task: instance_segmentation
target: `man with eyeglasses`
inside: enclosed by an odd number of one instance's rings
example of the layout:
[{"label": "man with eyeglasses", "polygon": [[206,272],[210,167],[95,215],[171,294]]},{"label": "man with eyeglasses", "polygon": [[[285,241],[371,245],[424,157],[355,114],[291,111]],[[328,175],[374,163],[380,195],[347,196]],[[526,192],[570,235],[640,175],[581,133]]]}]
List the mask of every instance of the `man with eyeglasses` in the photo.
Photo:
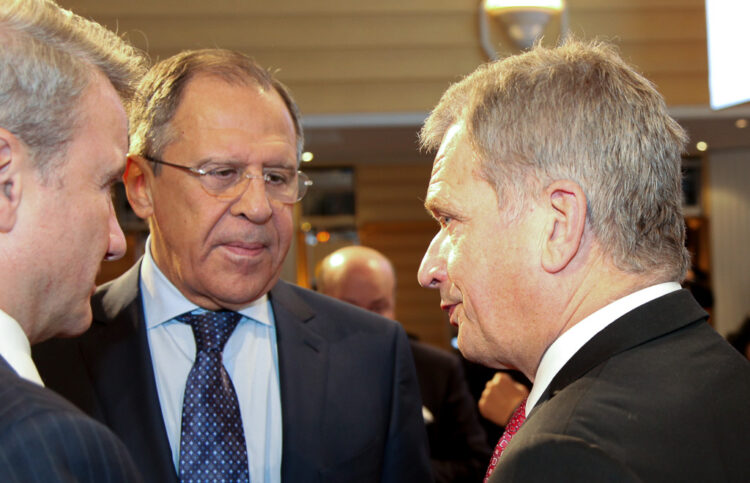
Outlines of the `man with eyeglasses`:
[{"label": "man with eyeglasses", "polygon": [[[298,169],[303,139],[297,107],[285,87],[245,55],[220,49],[184,52],[155,65],[140,85],[138,103],[132,111],[131,154],[124,179],[128,198],[135,213],[148,221],[151,232],[143,259],[124,275],[99,289],[94,299],[95,323],[91,330],[77,341],[48,346],[38,359],[50,384],[111,427],[127,445],[148,482],[177,481],[430,481],[429,461],[415,371],[404,332],[396,323],[278,280],[294,233],[292,209],[311,183]],[[61,361],[73,360],[74,368],[61,368]]]}]

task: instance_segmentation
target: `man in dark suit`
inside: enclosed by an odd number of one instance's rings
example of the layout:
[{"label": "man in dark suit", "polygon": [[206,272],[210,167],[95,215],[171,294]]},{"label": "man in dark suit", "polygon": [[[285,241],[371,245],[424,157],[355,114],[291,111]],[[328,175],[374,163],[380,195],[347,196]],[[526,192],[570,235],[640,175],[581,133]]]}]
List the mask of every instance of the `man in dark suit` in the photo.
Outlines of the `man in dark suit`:
[{"label": "man in dark suit", "polygon": [[[137,215],[148,221],[151,232],[144,257],[129,272],[98,290],[94,298],[95,321],[90,331],[78,340],[48,346],[37,359],[47,383],[112,428],[124,441],[147,480],[157,482],[206,478],[206,470],[238,481],[429,481],[429,465],[417,383],[405,332],[394,322],[358,310],[327,297],[279,281],[282,264],[294,235],[293,204],[303,197],[308,184],[298,167],[303,140],[298,110],[286,88],[244,54],[218,49],[184,52],[156,64],[141,83],[133,113],[131,154],[124,179],[129,202]],[[200,429],[215,424],[222,428],[214,434]]]},{"label": "man in dark suit", "polygon": [[114,214],[110,191],[125,167],[128,122],[122,102],[132,96],[134,83],[145,71],[145,58],[110,31],[44,0],[10,0],[0,3],[0,197],[0,249],[4,271],[0,281],[0,481],[51,481],[128,482],[141,480],[125,447],[109,430],[45,387],[31,358],[31,345],[57,335],[77,335],[88,328],[92,319],[89,301],[101,260],[119,258],[125,251],[125,240]]},{"label": "man in dark suit", "polygon": [[750,481],[746,452],[750,444],[750,367],[706,322],[706,314],[680,284],[689,265],[682,208],[680,157],[687,135],[668,114],[665,103],[652,84],[624,63],[609,45],[570,41],[557,48],[535,47],[528,52],[483,66],[446,92],[420,132],[423,146],[438,149],[424,204],[441,226],[426,252],[419,273],[420,284],[440,290],[441,305],[458,329],[458,345],[465,357],[495,368],[517,368],[534,383],[528,398],[511,419],[488,467],[489,481]]},{"label": "man in dark suit", "polygon": [[[423,416],[428,435],[432,465],[437,482],[465,482],[478,481],[484,473],[490,454],[482,427],[479,422],[477,408],[468,388],[460,362],[454,355],[410,338],[410,343],[417,371],[417,376],[423,403]],[[394,320],[396,316],[396,274],[391,262],[381,253],[369,247],[349,246],[337,250],[325,257],[316,269],[316,282],[318,291]]]}]

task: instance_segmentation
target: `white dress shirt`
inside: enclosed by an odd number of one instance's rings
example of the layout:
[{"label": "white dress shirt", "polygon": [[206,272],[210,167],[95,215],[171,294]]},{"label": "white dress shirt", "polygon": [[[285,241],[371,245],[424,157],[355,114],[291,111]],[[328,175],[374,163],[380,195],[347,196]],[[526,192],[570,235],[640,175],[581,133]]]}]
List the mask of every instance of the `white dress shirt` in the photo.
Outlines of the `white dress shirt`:
[{"label": "white dress shirt", "polygon": [[16,372],[20,376],[28,380],[41,386],[44,385],[31,356],[30,344],[28,338],[18,322],[0,309],[0,354]]},{"label": "white dress shirt", "polygon": [[[282,426],[275,324],[272,308],[267,296],[263,296],[244,309],[239,311],[243,316],[228,341],[223,352],[224,365],[236,389],[246,440],[251,482],[280,482],[282,435]],[[147,241],[141,269],[141,280],[140,284],[149,344],[160,403],[176,470],[179,470],[179,449],[183,398],[187,379],[195,359],[195,342],[191,327],[173,318],[199,307],[186,299],[158,268],[150,252],[150,237]]]},{"label": "white dress shirt", "polygon": [[667,294],[680,289],[680,285],[674,281],[651,286],[628,295],[609,304],[588,316],[566,331],[551,344],[541,359],[535,378],[534,383],[527,400],[525,411],[527,416],[537,403],[541,396],[557,374],[562,368],[578,351],[583,346],[598,333],[623,315],[650,301]]}]

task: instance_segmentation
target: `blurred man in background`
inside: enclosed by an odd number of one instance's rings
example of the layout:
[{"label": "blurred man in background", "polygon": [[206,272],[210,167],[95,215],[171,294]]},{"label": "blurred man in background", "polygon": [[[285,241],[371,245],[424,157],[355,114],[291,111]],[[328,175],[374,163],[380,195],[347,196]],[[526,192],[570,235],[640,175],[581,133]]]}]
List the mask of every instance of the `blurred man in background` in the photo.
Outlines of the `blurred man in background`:
[{"label": "blurred man in background", "polygon": [[[477,410],[468,389],[459,360],[451,354],[418,341],[411,337],[410,344],[415,362],[423,405],[423,416],[429,439],[431,460],[437,482],[459,482],[478,481],[483,474],[490,454],[490,448],[486,445],[484,432],[478,421]],[[359,246],[350,246],[335,251],[322,260],[316,271],[317,291],[395,320],[396,315],[396,275],[391,262],[381,253],[371,248]]]}]

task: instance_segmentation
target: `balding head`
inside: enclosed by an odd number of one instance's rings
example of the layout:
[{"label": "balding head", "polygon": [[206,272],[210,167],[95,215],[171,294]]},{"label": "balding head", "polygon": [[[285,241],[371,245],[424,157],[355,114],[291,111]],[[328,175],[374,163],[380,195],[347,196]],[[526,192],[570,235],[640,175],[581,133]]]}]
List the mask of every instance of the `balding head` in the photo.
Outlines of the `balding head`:
[{"label": "balding head", "polygon": [[395,291],[396,281],[393,266],[387,258],[379,252],[371,248],[359,246],[351,246],[337,250],[326,257],[320,264],[316,272],[316,277],[319,291],[325,294],[379,314],[392,319],[395,319]]}]

